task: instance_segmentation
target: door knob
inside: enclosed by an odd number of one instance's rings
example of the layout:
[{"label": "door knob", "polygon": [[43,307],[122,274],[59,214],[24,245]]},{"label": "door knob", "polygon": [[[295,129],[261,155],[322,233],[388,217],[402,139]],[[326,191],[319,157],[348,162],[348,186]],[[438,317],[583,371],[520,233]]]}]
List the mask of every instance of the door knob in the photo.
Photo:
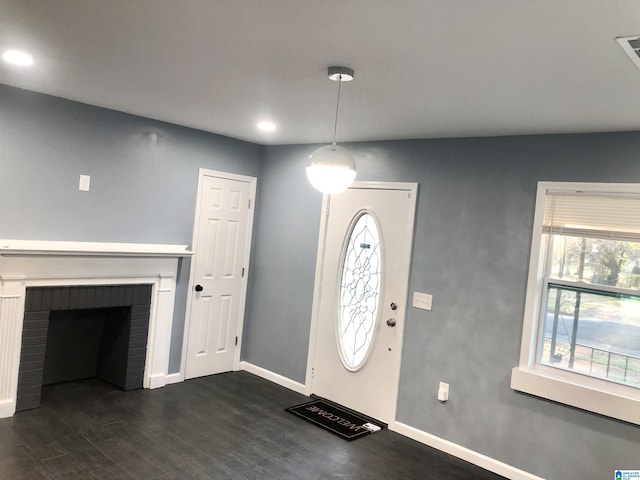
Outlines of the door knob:
[{"label": "door knob", "polygon": [[396,325],[396,320],[395,318],[391,318],[386,321],[387,325],[391,327],[395,327]]},{"label": "door knob", "polygon": [[195,291],[198,292],[204,291],[203,290],[203,286],[198,284],[195,287]]}]

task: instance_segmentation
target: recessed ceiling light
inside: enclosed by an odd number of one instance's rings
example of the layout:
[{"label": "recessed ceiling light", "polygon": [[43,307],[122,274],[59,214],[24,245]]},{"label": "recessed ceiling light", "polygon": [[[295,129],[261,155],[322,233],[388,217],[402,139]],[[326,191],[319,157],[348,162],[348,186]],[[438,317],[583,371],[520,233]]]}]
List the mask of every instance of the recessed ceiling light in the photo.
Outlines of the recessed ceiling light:
[{"label": "recessed ceiling light", "polygon": [[33,64],[33,60],[32,56],[24,52],[15,50],[6,50],[2,56],[3,60],[7,62],[12,64],[24,66],[28,66]]},{"label": "recessed ceiling light", "polygon": [[276,125],[272,122],[268,121],[262,121],[257,124],[258,128],[263,131],[267,132],[271,132],[275,130],[276,129]]}]

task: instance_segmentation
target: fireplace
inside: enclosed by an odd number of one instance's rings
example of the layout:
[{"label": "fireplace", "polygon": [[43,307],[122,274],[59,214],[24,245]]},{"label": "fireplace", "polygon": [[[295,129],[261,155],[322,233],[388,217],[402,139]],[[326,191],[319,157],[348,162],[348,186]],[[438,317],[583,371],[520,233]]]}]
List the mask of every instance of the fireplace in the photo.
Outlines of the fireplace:
[{"label": "fireplace", "polygon": [[134,285],[53,287],[31,287],[26,289],[26,295],[16,403],[16,412],[40,406],[41,385],[51,384],[96,377],[126,390],[142,388],[145,362],[151,301],[151,285]]},{"label": "fireplace", "polygon": [[[184,245],[132,244],[79,242],[53,242],[0,240],[0,418],[13,415],[17,409],[32,408],[38,404],[41,384],[93,372],[94,367],[98,376],[125,389],[136,388],[159,388],[167,384],[170,343],[177,271],[179,258],[191,255]],[[77,329],[106,331],[106,337],[94,338],[94,333],[89,334],[91,344],[83,354],[83,362],[89,362],[88,370],[76,372],[73,367],[54,362],[53,367],[45,367],[44,348],[46,336],[53,335],[54,343],[50,354],[70,346],[58,340],[64,332]],[[116,361],[114,353],[126,350]],[[88,360],[93,350],[95,365]],[[85,322],[96,322],[91,329]]]}]

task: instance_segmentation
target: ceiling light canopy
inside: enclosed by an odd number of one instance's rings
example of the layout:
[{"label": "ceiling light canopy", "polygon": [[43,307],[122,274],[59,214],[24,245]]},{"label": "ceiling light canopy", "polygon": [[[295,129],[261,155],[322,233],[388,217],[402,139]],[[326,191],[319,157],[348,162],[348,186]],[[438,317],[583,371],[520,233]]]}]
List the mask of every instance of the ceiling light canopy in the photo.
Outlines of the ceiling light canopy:
[{"label": "ceiling light canopy", "polygon": [[354,77],[354,70],[350,68],[337,66],[328,68],[328,78],[338,82],[338,92],[332,144],[321,147],[311,154],[306,170],[308,178],[312,186],[323,193],[334,194],[344,191],[352,184],[356,176],[356,163],[348,150],[335,144],[340,96],[341,85],[342,81],[351,81]]},{"label": "ceiling light canopy", "polygon": [[33,57],[30,55],[28,53],[16,50],[7,50],[3,52],[2,58],[5,62],[10,63],[16,65],[24,66],[28,66],[33,64]]}]

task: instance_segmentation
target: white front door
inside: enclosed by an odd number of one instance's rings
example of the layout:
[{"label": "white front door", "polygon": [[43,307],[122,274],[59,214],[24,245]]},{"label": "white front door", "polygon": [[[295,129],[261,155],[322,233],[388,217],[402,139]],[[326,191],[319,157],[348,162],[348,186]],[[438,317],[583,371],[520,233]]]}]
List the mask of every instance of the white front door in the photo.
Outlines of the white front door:
[{"label": "white front door", "polygon": [[342,193],[325,197],[323,224],[321,234],[312,330],[316,336],[310,341],[315,355],[310,354],[311,392],[387,423],[395,419],[395,414],[402,347],[402,338],[405,315],[417,185],[402,183],[372,183],[356,182],[353,187]]},{"label": "white front door", "polygon": [[193,247],[195,254],[192,261],[190,286],[191,290],[188,308],[189,315],[185,365],[185,379],[233,370],[239,359],[239,338],[241,334],[246,292],[246,284],[255,191],[255,178],[201,170],[198,191]]}]

